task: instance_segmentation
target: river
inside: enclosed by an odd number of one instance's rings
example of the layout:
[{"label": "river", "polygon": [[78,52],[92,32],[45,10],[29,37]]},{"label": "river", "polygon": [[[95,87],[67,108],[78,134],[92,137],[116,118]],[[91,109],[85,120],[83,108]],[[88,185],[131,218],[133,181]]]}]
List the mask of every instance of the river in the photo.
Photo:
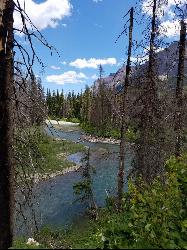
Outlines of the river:
[{"label": "river", "polygon": [[[37,209],[39,213],[38,219],[40,220],[40,226],[44,226],[48,225],[56,227],[67,227],[74,223],[78,223],[83,220],[87,205],[80,202],[75,202],[76,198],[77,198],[73,191],[73,185],[82,179],[81,170],[76,172],[71,172],[40,183],[34,188],[35,195],[37,198]],[[90,147],[90,164],[96,169],[96,173],[92,175],[93,181],[93,186],[92,186],[94,195],[97,205],[101,207],[104,206],[107,195],[107,193],[114,196],[117,185],[118,160],[119,150],[119,145],[108,144],[104,143],[95,143],[84,141],[80,141],[84,145]],[[58,137],[72,141],[76,143],[83,134],[80,128],[72,129],[69,131],[57,130],[48,126],[46,129],[47,134],[51,136]],[[81,152],[69,156],[69,160],[79,164],[82,157]],[[130,151],[129,149],[126,154],[126,166],[129,167],[132,159]],[[33,231],[35,229],[29,228],[29,231]],[[128,187],[125,185],[124,190]],[[23,226],[20,230],[23,231]]]}]

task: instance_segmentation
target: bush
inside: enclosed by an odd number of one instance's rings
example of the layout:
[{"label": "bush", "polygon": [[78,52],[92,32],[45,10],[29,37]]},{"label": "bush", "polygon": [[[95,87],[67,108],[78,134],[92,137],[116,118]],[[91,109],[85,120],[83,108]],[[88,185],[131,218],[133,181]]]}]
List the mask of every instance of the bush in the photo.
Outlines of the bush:
[{"label": "bush", "polygon": [[138,181],[138,188],[131,180],[129,183],[129,189],[128,193],[124,195],[123,204],[123,213],[117,213],[113,210],[106,210],[102,226],[94,236],[99,248],[167,248],[172,249],[179,248],[179,249],[183,248],[187,249],[186,232],[187,226],[186,209],[187,177],[186,173],[187,161],[187,154],[183,157],[178,159],[172,158],[166,163],[166,167],[167,171],[164,177],[165,182],[158,176],[150,186],[146,184],[140,179]]},{"label": "bush", "polygon": [[166,162],[166,172],[164,176],[155,178],[154,182],[150,185],[144,183],[141,178],[136,180],[136,186],[133,181],[129,181],[129,189],[127,193],[124,193],[123,202],[123,208],[122,212],[117,212],[115,208],[115,199],[110,197],[107,201],[107,208],[99,209],[99,221],[89,221],[89,226],[82,231],[79,226],[77,230],[61,231],[51,231],[47,229],[40,232],[36,238],[39,243],[48,247],[52,246],[58,248],[67,247],[73,249],[160,249],[187,249],[187,217],[186,208],[187,200],[186,196],[187,190],[187,154],[177,159],[173,157]]}]

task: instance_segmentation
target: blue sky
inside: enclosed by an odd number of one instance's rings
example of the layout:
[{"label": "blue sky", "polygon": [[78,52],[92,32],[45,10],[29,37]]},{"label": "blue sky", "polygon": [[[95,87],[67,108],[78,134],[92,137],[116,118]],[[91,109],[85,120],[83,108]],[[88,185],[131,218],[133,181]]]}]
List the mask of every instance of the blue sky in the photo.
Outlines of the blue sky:
[{"label": "blue sky", "polygon": [[[50,44],[54,45],[60,54],[60,58],[54,53],[52,57],[49,51],[45,47],[40,45],[38,42],[34,42],[35,47],[38,54],[46,65],[45,72],[41,75],[38,63],[34,67],[35,74],[40,76],[45,89],[50,88],[51,90],[62,89],[66,92],[73,90],[76,92],[83,90],[86,84],[92,85],[98,74],[97,65],[99,63],[103,64],[104,70],[106,75],[117,71],[125,60],[126,55],[127,37],[122,37],[115,45],[115,40],[123,29],[124,21],[122,17],[136,2],[135,0],[44,0],[26,0],[26,10],[33,21],[40,30]],[[142,27],[136,26],[134,33],[134,39],[140,39]],[[23,43],[27,49],[27,43],[24,42],[24,38],[16,35],[16,39]],[[16,25],[20,26],[16,15],[15,19]],[[137,18],[141,17],[141,12],[140,14]],[[151,0],[145,0],[145,2]]]}]

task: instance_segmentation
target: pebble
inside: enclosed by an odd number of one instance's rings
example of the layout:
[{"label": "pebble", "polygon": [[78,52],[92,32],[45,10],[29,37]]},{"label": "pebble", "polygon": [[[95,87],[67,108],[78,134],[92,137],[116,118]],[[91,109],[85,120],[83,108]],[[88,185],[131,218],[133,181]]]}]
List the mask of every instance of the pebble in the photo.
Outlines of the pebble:
[{"label": "pebble", "polygon": [[83,136],[82,138],[85,140],[90,141],[88,142],[99,143],[97,142],[103,143],[116,144],[120,144],[120,140],[116,140],[111,138],[94,137],[90,135],[88,136]]}]

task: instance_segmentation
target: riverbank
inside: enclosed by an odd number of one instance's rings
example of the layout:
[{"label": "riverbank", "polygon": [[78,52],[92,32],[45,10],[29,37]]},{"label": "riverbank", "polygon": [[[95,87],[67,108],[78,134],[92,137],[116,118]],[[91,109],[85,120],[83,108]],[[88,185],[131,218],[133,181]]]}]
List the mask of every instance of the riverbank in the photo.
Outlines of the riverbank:
[{"label": "riverbank", "polygon": [[77,165],[77,164],[74,166],[66,168],[61,171],[55,171],[57,172],[46,174],[48,173],[44,174],[40,173],[35,174],[32,178],[34,179],[34,183],[36,184],[42,181],[44,181],[52,179],[59,176],[62,176],[69,173],[78,171],[82,166],[83,165]]},{"label": "riverbank", "polygon": [[84,141],[88,141],[94,143],[104,143],[111,144],[116,145],[114,144],[118,145],[120,144],[120,140],[115,139],[111,138],[107,138],[95,136],[89,135],[82,135],[80,139],[83,141],[86,140]]},{"label": "riverbank", "polygon": [[[79,125],[81,124],[77,123],[63,121],[49,120],[48,120],[46,120],[46,124],[49,126],[51,125],[56,129],[60,131],[68,132],[72,132],[81,129]],[[115,139],[111,137],[107,138],[98,136],[82,134],[77,143],[82,141],[86,141],[94,143],[104,143],[118,145],[120,144],[120,140],[119,139]]]},{"label": "riverbank", "polygon": [[56,177],[57,176],[66,174],[73,171],[77,171],[81,166],[81,165],[75,163],[69,160],[68,161],[68,156],[79,152],[84,152],[86,148],[82,145],[71,142],[64,139],[56,138],[50,138],[50,137],[46,135],[45,138],[39,145],[40,150],[43,157],[42,171],[38,173],[34,174],[34,178],[35,182],[39,182],[40,180],[44,180]]},{"label": "riverbank", "polygon": [[[25,171],[22,167],[18,165],[18,172],[19,170],[18,180],[20,183],[25,179],[31,180],[34,183],[38,183],[42,181],[54,178],[58,176],[64,175],[71,172],[77,171],[82,165],[78,162],[74,162],[74,160],[69,159],[70,156],[77,153],[84,153],[85,149],[84,145],[78,144],[60,137],[55,138],[48,135],[44,133],[42,129],[38,127],[30,131],[30,140],[34,141],[35,152],[32,156],[31,161],[31,167]],[[21,154],[26,152],[22,148],[23,152]],[[29,154],[28,157],[31,157]]]},{"label": "riverbank", "polygon": [[76,123],[65,121],[50,120],[46,120],[45,122],[47,125],[51,125],[49,124],[54,125],[59,125],[64,126],[62,125],[69,126],[78,126],[79,124],[80,123]]},{"label": "riverbank", "polygon": [[128,193],[124,194],[122,202],[123,210],[116,212],[115,198],[111,197],[108,201],[108,206],[98,209],[98,219],[94,221],[93,219],[80,217],[78,221],[74,223],[69,230],[65,230],[62,226],[57,228],[48,226],[43,228],[33,235],[34,239],[29,239],[25,237],[18,239],[14,242],[14,249],[91,249],[186,249],[186,216],[185,211],[186,185],[184,176],[186,176],[187,154],[185,154],[179,158],[172,157],[167,161],[166,168],[166,173],[167,181],[164,186],[161,178],[157,176],[151,185],[148,185],[138,178],[139,184],[141,188],[137,188],[133,181],[128,181],[129,188]]},{"label": "riverbank", "polygon": [[79,123],[75,123],[66,121],[48,120],[45,121],[45,122],[48,127],[52,127],[56,130],[58,131],[69,132],[79,131],[80,129]]}]

